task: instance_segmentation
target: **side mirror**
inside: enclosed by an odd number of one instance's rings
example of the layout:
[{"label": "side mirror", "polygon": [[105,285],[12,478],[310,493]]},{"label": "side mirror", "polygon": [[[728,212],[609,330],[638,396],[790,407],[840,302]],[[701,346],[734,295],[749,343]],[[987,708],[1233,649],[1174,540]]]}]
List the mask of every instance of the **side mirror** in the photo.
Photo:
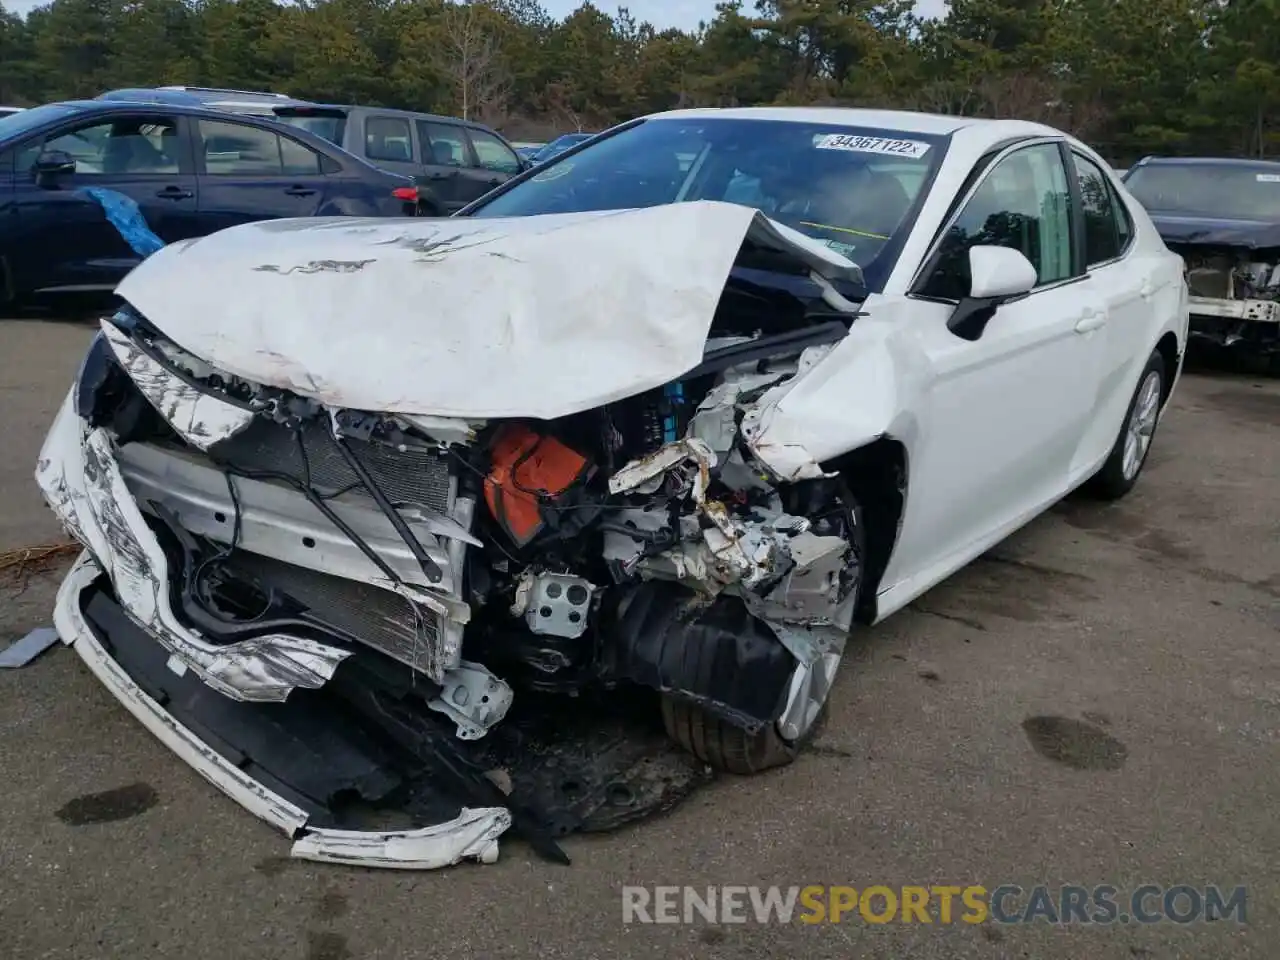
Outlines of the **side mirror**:
[{"label": "side mirror", "polygon": [[43,151],[37,158],[32,167],[36,182],[40,186],[45,187],[52,186],[59,177],[74,174],[76,167],[76,161],[67,152],[55,149]]},{"label": "side mirror", "polygon": [[981,337],[988,323],[1000,305],[1025,297],[1035,286],[1038,278],[1036,269],[1020,251],[1001,246],[980,245],[970,248],[968,253],[971,279],[969,295],[960,301],[947,323],[948,329],[963,339],[975,341]]}]

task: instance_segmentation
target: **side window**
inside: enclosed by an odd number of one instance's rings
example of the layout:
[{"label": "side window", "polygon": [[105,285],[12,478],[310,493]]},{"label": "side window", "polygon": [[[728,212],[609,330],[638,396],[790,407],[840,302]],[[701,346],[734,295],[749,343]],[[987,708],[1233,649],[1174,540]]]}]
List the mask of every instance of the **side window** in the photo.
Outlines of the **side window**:
[{"label": "side window", "polygon": [[281,135],[279,139],[281,151],[283,173],[287,176],[312,177],[322,174],[322,156],[310,148],[286,136]]},{"label": "side window", "polygon": [[453,125],[417,121],[420,142],[426,155],[423,159],[424,163],[456,167],[469,166],[469,153],[463,130]]},{"label": "side window", "polygon": [[203,120],[198,121],[199,136],[202,142],[206,173],[215,176],[278,176],[282,174],[280,139],[274,132],[249,125]]},{"label": "side window", "polygon": [[16,162],[18,170],[29,170],[39,155],[45,150],[58,150],[67,153],[76,162],[76,175],[115,175],[179,173],[180,142],[177,120],[160,117],[121,117],[59,132],[43,139],[29,142],[18,151]]},{"label": "side window", "polygon": [[1057,144],[1039,144],[1010,153],[989,171],[941,241],[932,270],[920,292],[926,296],[957,301],[967,295],[970,289],[969,248],[978,245],[999,245],[1021,251],[1036,268],[1039,286],[1067,279],[1072,275],[1070,209],[1066,173]]},{"label": "side window", "polygon": [[520,171],[520,164],[517,155],[496,137],[486,132],[472,128],[468,132],[480,166],[488,170],[513,175]]},{"label": "side window", "polygon": [[413,158],[412,141],[408,119],[393,117],[367,117],[365,125],[366,156],[372,160],[399,161],[410,162]]},{"label": "side window", "polygon": [[1080,189],[1084,235],[1085,262],[1089,267],[1118,258],[1123,249],[1112,193],[1106,178],[1097,165],[1073,152],[1073,161]]}]

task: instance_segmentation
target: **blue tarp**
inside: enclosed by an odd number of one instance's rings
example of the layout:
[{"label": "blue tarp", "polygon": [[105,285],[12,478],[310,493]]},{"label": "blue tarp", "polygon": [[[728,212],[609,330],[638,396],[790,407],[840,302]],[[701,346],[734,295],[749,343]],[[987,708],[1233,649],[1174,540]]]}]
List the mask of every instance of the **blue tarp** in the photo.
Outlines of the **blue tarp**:
[{"label": "blue tarp", "polygon": [[134,251],[144,259],[165,246],[164,242],[150,229],[137,203],[127,195],[106,188],[86,187],[76,192],[97,202],[103,209],[105,216]]}]

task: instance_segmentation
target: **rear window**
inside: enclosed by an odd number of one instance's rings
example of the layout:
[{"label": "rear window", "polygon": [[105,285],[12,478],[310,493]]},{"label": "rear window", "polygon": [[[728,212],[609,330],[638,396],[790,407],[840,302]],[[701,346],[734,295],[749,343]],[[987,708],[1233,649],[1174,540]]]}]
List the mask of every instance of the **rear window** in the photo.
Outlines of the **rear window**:
[{"label": "rear window", "polygon": [[1240,165],[1193,163],[1143,165],[1131,170],[1125,182],[1126,187],[1142,205],[1152,212],[1217,219],[1280,220],[1280,164],[1256,164]]},{"label": "rear window", "polygon": [[321,113],[290,108],[277,108],[274,112],[279,121],[306,131],[322,138],[340,147],[343,142],[347,121],[345,114],[337,111],[329,111]]}]

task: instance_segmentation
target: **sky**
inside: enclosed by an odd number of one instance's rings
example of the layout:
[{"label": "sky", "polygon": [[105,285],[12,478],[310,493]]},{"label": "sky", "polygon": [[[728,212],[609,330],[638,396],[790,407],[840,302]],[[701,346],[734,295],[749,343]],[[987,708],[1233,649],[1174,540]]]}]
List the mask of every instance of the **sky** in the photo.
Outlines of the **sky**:
[{"label": "sky", "polygon": [[[633,17],[639,22],[648,21],[660,29],[674,27],[689,30],[695,28],[700,20],[710,21],[714,16],[715,0],[628,0],[622,4],[628,7]],[[543,0],[543,5],[553,17],[562,18],[580,5],[583,0]],[[23,14],[48,0],[0,0],[5,9]],[[946,0],[918,0],[917,8],[923,16],[938,16],[944,11]],[[612,15],[620,4],[615,0],[595,0],[597,7]],[[750,2],[743,5],[750,7]]]}]

